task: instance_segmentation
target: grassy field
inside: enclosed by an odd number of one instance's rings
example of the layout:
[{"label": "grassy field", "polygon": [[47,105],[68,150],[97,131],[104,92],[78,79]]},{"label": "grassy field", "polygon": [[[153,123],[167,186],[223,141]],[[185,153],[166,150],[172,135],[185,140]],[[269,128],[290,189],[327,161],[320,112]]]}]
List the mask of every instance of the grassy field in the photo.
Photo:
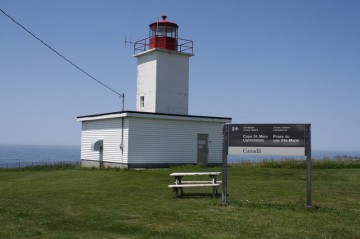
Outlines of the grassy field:
[{"label": "grassy field", "polygon": [[[182,198],[175,198],[173,192],[166,186],[173,183],[173,179],[168,175],[172,172],[187,171],[209,171],[209,168],[190,166],[163,169],[139,171],[131,170],[111,170],[85,169],[73,167],[44,167],[19,170],[0,170],[0,238],[168,238],[342,238],[360,238],[360,174],[359,161],[353,167],[330,169],[320,167],[313,170],[313,209],[305,209],[306,187],[306,170],[302,167],[291,167],[283,165],[247,164],[230,165],[228,172],[228,195],[229,205],[221,206],[221,197],[211,198],[209,188],[185,189],[189,196]],[[222,168],[211,168],[210,171],[220,171]]]}]

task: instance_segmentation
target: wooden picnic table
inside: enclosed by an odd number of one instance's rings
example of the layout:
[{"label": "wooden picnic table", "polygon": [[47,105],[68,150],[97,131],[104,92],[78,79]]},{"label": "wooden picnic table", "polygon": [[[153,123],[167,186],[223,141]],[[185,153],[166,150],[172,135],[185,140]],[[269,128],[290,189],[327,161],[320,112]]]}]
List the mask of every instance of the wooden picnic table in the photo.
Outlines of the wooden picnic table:
[{"label": "wooden picnic table", "polygon": [[[168,187],[174,189],[172,190],[176,192],[176,197],[183,195],[183,188],[188,187],[212,187],[212,196],[215,197],[215,196],[218,192],[218,188],[221,184],[221,181],[217,181],[217,176],[221,175],[221,172],[175,172],[177,173],[173,173],[169,174],[175,178],[175,184],[171,185],[168,185]],[[203,181],[205,180],[199,181],[198,180],[186,181],[182,180],[184,176],[209,176],[211,180]],[[180,195],[179,193],[180,190]]]}]

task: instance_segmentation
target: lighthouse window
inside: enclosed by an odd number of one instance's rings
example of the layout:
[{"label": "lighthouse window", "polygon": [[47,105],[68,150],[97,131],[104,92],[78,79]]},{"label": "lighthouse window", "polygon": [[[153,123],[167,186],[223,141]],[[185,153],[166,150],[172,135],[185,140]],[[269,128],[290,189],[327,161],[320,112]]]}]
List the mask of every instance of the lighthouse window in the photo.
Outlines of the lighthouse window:
[{"label": "lighthouse window", "polygon": [[150,32],[150,37],[153,37],[154,36],[156,31],[156,27],[151,27]]},{"label": "lighthouse window", "polygon": [[144,106],[144,96],[140,96],[140,107],[143,108]]},{"label": "lighthouse window", "polygon": [[176,37],[176,28],[174,27],[167,27],[167,37],[177,38]]},{"label": "lighthouse window", "polygon": [[166,28],[163,26],[158,26],[158,30],[157,35],[164,36],[165,36],[166,30],[165,32]]}]

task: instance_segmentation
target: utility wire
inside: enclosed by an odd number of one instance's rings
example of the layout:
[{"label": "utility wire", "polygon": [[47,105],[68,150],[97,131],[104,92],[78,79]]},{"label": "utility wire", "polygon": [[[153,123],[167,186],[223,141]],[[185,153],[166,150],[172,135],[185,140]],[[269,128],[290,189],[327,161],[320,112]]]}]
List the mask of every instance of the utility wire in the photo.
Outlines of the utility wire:
[{"label": "utility wire", "polygon": [[120,97],[124,99],[125,96],[124,93],[120,93],[113,89],[94,77],[84,70],[71,61],[53,48],[46,43],[34,34],[29,30],[22,25],[9,15],[0,8],[0,11],[6,16],[19,26],[24,30],[31,35],[40,42],[47,47],[56,54],[62,58],[76,68],[85,74],[89,77],[116,94]]}]

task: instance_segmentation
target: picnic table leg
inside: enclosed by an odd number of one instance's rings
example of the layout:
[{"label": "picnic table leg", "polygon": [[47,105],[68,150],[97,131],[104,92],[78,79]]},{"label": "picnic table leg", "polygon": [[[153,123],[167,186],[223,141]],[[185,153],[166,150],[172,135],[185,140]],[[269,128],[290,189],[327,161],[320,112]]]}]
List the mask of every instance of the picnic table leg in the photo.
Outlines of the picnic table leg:
[{"label": "picnic table leg", "polygon": [[176,196],[178,198],[182,196],[183,194],[183,189],[181,188],[175,188]]},{"label": "picnic table leg", "polygon": [[[216,176],[217,175],[210,175],[211,179],[213,184],[216,184],[217,183]],[[218,192],[218,188],[217,187],[213,187],[213,196],[214,198],[216,194],[217,196]],[[215,195],[214,194],[215,192]]]},{"label": "picnic table leg", "polygon": [[[183,183],[181,182],[182,176],[176,176],[175,179],[175,183],[176,185],[180,185]],[[178,188],[176,188],[176,196],[179,197],[178,190]],[[181,195],[180,193],[181,196],[183,193],[183,188],[180,188]]]}]

